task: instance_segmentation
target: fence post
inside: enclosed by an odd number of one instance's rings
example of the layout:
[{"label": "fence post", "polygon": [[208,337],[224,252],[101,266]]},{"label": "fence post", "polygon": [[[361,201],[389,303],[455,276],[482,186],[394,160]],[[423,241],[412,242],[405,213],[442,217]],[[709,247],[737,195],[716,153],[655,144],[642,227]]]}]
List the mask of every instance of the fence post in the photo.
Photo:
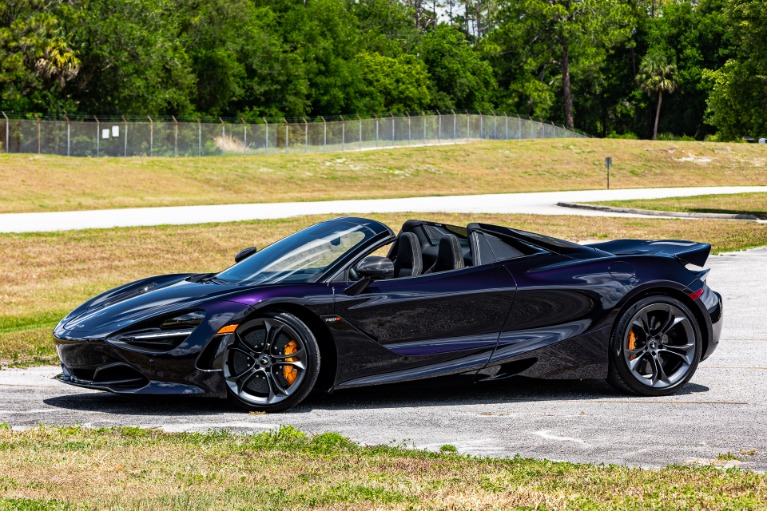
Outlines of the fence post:
[{"label": "fence post", "polygon": [[264,122],[266,127],[265,132],[265,154],[268,155],[269,153],[269,126],[268,122],[266,118],[262,118]]},{"label": "fence post", "polygon": [[286,119],[284,117],[283,120],[285,123],[285,154],[288,154],[289,150],[289,125]]},{"label": "fence post", "polygon": [[305,153],[309,152],[308,151],[308,124],[306,119],[305,117],[303,118],[305,130]]},{"label": "fence post", "polygon": [[33,115],[37,122],[37,153],[40,154],[41,152],[41,123],[39,118],[37,114],[35,112]]},{"label": "fence post", "polygon": [[457,117],[455,112],[452,108],[451,110],[453,117],[453,143],[456,144],[457,142]]},{"label": "fence post", "polygon": [[509,140],[508,118],[508,116],[506,112],[504,112],[505,122],[505,140]]},{"label": "fence post", "polygon": [[491,111],[493,115],[494,123],[493,134],[492,138],[495,139],[499,138],[498,137],[497,132],[497,116],[493,109]]},{"label": "fence post", "polygon": [[323,116],[321,116],[321,118],[323,122],[323,152],[326,151],[327,137],[327,131],[326,122]]},{"label": "fence post", "polygon": [[343,116],[340,116],[342,123],[342,152],[345,151],[345,121],[343,118]]},{"label": "fence post", "polygon": [[412,144],[411,143],[411,120],[410,116],[408,112],[406,112],[406,114],[408,121],[408,145]]},{"label": "fence post", "polygon": [[426,129],[425,112],[421,112],[422,124],[423,130],[423,134],[422,141],[425,145],[426,141]]},{"label": "fence post", "polygon": [[96,121],[97,128],[96,147],[97,157],[101,156],[100,155],[100,135],[101,137],[100,130],[100,122],[96,116],[95,115],[93,116]]},{"label": "fence post", "polygon": [[5,134],[5,151],[8,155],[9,151],[9,119],[3,110],[2,114],[5,120],[6,127]]},{"label": "fence post", "polygon": [[171,116],[173,120],[174,124],[174,157],[178,157],[178,122],[174,116]]},{"label": "fence post", "polygon": [[148,118],[150,123],[150,147],[149,154],[150,158],[152,156],[153,148],[153,121],[150,116],[147,115]]},{"label": "fence post", "polygon": [[226,145],[225,136],[226,138],[225,131],[225,123],[221,117],[219,117],[219,121],[221,122],[222,126],[221,145],[222,155],[225,155],[225,143]]},{"label": "fence post", "polygon": [[359,124],[359,149],[361,152],[362,148],[362,121],[359,115],[357,115]]},{"label": "fence post", "polygon": [[465,110],[466,120],[467,125],[466,136],[467,141],[470,140],[470,117],[468,113],[469,112]]},{"label": "fence post", "polygon": [[522,139],[522,120],[517,113],[518,129],[518,139]]},{"label": "fence post", "polygon": [[392,132],[392,134],[390,142],[390,146],[394,148],[395,130],[395,119],[393,113],[390,113]]},{"label": "fence post", "polygon": [[247,145],[247,124],[243,116],[241,119],[243,123],[243,155],[247,154],[246,153]]},{"label": "fence post", "polygon": [[479,137],[481,141],[484,137],[483,120],[483,115],[481,111],[480,112],[480,132]]},{"label": "fence post", "polygon": [[375,119],[376,131],[376,145],[374,146],[378,147],[379,135],[379,123],[377,115],[374,114]]},{"label": "fence post", "polygon": [[438,118],[438,133],[437,131],[438,138],[437,136],[438,141],[441,141],[441,113],[438,111],[440,110],[436,110]]},{"label": "fence post", "polygon": [[70,132],[71,134],[70,127],[70,121],[67,115],[65,113],[64,117],[66,121],[67,125],[67,156],[70,156],[71,141]]},{"label": "fence post", "polygon": [[197,119],[198,129],[198,157],[201,157],[201,143],[202,137],[201,122],[199,118]]},{"label": "fence post", "polygon": [[127,156],[128,136],[128,124],[127,120],[124,115],[120,115],[124,123],[124,156],[128,157]]}]

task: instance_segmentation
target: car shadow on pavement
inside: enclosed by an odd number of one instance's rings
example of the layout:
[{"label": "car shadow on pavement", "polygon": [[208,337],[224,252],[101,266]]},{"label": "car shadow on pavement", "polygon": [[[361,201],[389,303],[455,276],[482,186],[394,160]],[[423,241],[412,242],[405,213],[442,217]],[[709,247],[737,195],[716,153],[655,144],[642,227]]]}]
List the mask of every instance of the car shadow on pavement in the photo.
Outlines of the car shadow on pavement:
[{"label": "car shadow on pavement", "polygon": [[[296,408],[310,407],[317,409],[336,409],[385,408],[498,404],[510,402],[581,401],[632,399],[646,399],[641,397],[619,393],[602,380],[542,380],[520,377],[510,379],[480,382],[461,381],[454,379],[437,379],[421,382],[412,382],[337,391],[332,394],[317,395]],[[677,396],[699,393],[709,391],[708,387],[692,383],[688,384],[676,393]]]},{"label": "car shadow on pavement", "polygon": [[[511,402],[579,401],[640,399],[669,399],[665,398],[645,398],[627,395],[617,392],[602,380],[541,380],[519,377],[503,380],[476,382],[471,377],[452,377],[429,380],[342,390],[330,394],[314,393],[306,401],[284,413],[310,413],[315,410],[383,409],[388,408],[501,404]],[[59,408],[122,415],[155,416],[167,415],[178,416],[195,416],[239,412],[238,408],[225,400],[211,398],[172,396],[118,395],[101,392],[99,393],[73,394],[44,399],[45,404]],[[696,394],[709,391],[708,387],[688,382],[675,396]]]}]

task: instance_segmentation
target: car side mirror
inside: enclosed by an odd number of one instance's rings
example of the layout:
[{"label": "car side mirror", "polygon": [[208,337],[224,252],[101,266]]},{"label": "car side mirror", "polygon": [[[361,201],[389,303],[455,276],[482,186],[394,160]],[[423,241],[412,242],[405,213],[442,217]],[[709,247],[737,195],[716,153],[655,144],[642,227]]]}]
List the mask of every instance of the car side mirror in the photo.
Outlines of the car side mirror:
[{"label": "car side mirror", "polygon": [[257,252],[257,247],[248,247],[238,252],[235,256],[235,263],[238,263],[243,260],[249,257]]},{"label": "car side mirror", "polygon": [[391,277],[394,273],[394,263],[388,258],[380,256],[368,256],[356,264],[355,269],[357,274],[364,278],[372,280],[377,280]]},{"label": "car side mirror", "polygon": [[349,295],[354,296],[358,295],[364,292],[373,281],[389,277],[394,274],[394,265],[392,261],[385,257],[377,256],[368,256],[357,263],[354,267],[354,271],[362,278],[349,286],[344,292]]}]

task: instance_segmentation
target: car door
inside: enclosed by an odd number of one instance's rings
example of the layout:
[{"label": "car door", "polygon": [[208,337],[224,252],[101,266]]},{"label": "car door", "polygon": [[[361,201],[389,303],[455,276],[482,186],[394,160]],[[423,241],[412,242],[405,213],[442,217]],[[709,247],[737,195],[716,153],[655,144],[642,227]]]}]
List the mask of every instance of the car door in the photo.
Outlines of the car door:
[{"label": "car door", "polygon": [[[335,314],[359,334],[356,339],[351,334],[347,350],[339,349],[339,371],[344,371],[344,363],[355,369],[347,376],[364,379],[356,383],[367,384],[435,376],[478,369],[486,364],[496,345],[498,336],[512,306],[516,287],[513,277],[501,264],[490,264],[418,276],[374,281],[361,295],[351,296],[343,292],[348,283],[335,283]],[[352,358],[345,362],[342,352],[349,353]],[[359,345],[366,345],[366,350],[359,349]],[[373,379],[363,377],[376,375]]]}]

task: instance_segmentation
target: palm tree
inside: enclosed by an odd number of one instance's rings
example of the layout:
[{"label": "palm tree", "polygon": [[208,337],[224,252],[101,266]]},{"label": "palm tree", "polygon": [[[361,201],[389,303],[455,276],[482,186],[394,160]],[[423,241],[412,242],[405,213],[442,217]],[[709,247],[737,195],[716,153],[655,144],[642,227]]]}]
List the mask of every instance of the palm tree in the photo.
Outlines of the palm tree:
[{"label": "palm tree", "polygon": [[676,71],[676,65],[673,63],[669,63],[664,55],[660,53],[652,53],[645,56],[640,65],[640,69],[636,80],[640,83],[640,88],[649,94],[658,93],[658,99],[653,131],[652,139],[655,140],[657,135],[663,92],[673,93],[676,89],[677,83],[674,78]]}]

